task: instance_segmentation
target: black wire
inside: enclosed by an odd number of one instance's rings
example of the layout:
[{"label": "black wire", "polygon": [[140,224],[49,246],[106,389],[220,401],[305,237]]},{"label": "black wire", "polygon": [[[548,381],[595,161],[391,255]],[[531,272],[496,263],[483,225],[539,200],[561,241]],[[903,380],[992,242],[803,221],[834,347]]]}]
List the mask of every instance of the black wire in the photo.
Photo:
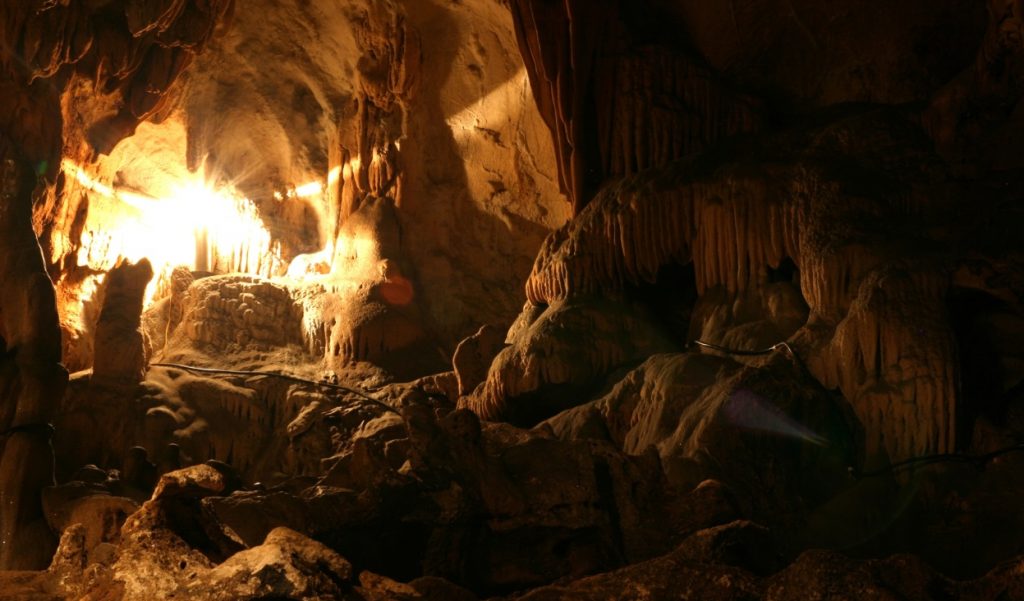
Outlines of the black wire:
[{"label": "black wire", "polygon": [[150,363],[154,367],[176,368],[195,373],[272,377],[294,382],[301,383],[338,390],[354,394],[380,406],[393,413],[398,413],[398,411],[367,393],[350,387],[326,382],[310,380],[282,373],[266,371],[236,370],[209,368],[173,363]]},{"label": "black wire", "polygon": [[847,468],[856,478],[867,478],[905,471],[917,467],[941,463],[950,463],[954,462],[967,463],[980,467],[1003,455],[1018,451],[1024,451],[1024,443],[1017,444],[980,455],[970,455],[959,453],[927,455],[910,458],[870,472],[859,472],[854,467]]},{"label": "black wire", "polygon": [[792,353],[792,349],[787,342],[781,342],[765,349],[751,350],[733,349],[699,340],[694,340],[693,344],[702,347],[707,348],[727,354],[739,356],[757,356],[770,354],[781,348],[785,348]]},{"label": "black wire", "polygon": [[[970,455],[959,453],[929,455],[914,457],[868,472],[861,472],[852,466],[848,467],[849,472],[858,479],[876,477],[887,474],[901,472],[917,467],[941,463],[958,462],[982,466],[1001,456],[1017,451],[1024,451],[1024,442],[980,455]],[[290,381],[339,390],[357,395],[382,407],[389,412],[400,413],[395,409],[362,391],[342,385],[315,381],[275,372],[261,371],[216,369],[172,363],[152,363],[151,366],[174,368],[197,373],[273,377]],[[791,347],[784,341],[765,349],[753,350],[732,349],[699,340],[693,340],[696,345],[732,355],[749,356],[766,355],[784,348],[796,357]],[[48,427],[52,433],[51,424],[26,424],[0,433],[0,435]]]},{"label": "black wire", "polygon": [[34,422],[13,426],[0,432],[0,437],[8,437],[13,434],[24,433],[29,433],[44,434],[51,438],[54,433],[55,429],[51,423],[45,422]]}]

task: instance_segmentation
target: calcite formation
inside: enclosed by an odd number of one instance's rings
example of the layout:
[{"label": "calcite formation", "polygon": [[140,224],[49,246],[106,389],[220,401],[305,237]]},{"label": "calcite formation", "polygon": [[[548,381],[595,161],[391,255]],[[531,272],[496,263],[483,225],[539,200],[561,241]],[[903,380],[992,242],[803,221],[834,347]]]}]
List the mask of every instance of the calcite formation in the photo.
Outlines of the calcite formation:
[{"label": "calcite formation", "polygon": [[[951,329],[944,315],[944,298],[951,284],[948,274],[962,258],[908,247],[899,240],[922,238],[913,225],[927,190],[941,190],[936,158],[919,149],[910,125],[899,114],[872,113],[850,117],[820,129],[767,141],[781,151],[762,162],[763,149],[738,147],[726,158],[714,156],[682,161],[609,185],[567,226],[547,239],[525,287],[529,301],[542,307],[597,293],[614,293],[639,284],[656,282],[660,269],[674,263],[693,263],[693,285],[703,298],[721,289],[720,303],[745,302],[773,287],[773,272],[790,260],[797,276],[794,290],[809,309],[805,324],[790,322],[776,341],[727,334],[734,323],[691,323],[690,333],[743,350],[756,350],[792,337],[820,379],[829,386],[839,385],[868,429],[869,449],[886,451],[895,459],[922,453],[951,451],[955,445],[955,361]],[[786,314],[800,316],[799,311],[778,311],[786,302],[766,297],[759,312],[785,326]],[[875,183],[869,189],[851,190],[853,183],[831,165],[841,161]],[[845,141],[870,136],[889,146],[887,156]],[[514,388],[506,393],[492,385],[484,402],[493,407],[517,396]],[[522,378],[534,370],[494,369],[488,378]],[[911,172],[901,164],[907,155],[918,158],[921,171]],[[603,374],[623,361],[593,368]],[[911,414],[892,413],[900,407],[913,407]],[[843,227],[834,227],[836,215],[843,215]]]},{"label": "calcite formation", "polygon": [[512,2],[520,48],[535,92],[538,106],[554,138],[559,170],[559,183],[578,214],[605,178],[630,175],[701,150],[723,138],[759,129],[761,118],[757,100],[732,91],[696,57],[661,39],[639,39],[652,14],[623,19],[624,8],[614,1],[585,2],[579,1],[547,5],[526,0]]},{"label": "calcite formation", "polygon": [[241,348],[269,348],[299,343],[302,338],[301,313],[287,288],[252,277],[215,276],[201,280],[188,288],[181,303],[181,318],[177,327],[168,326],[168,330],[175,333],[170,337],[172,345],[175,336],[185,337],[190,345],[197,347],[224,348],[232,343]]},{"label": "calcite formation", "polygon": [[145,374],[152,351],[151,342],[141,329],[141,317],[145,290],[153,275],[152,268],[145,259],[134,265],[126,263],[118,264],[108,275],[104,292],[104,304],[97,321],[94,345],[97,349],[93,359],[93,383],[99,385],[133,387],[141,381]]},{"label": "calcite formation", "polygon": [[0,571],[0,595],[0,599],[595,599],[872,597],[1014,599],[1021,596],[1020,504],[1024,497],[1024,281],[1020,2],[795,0],[481,0],[39,1],[0,6]]}]

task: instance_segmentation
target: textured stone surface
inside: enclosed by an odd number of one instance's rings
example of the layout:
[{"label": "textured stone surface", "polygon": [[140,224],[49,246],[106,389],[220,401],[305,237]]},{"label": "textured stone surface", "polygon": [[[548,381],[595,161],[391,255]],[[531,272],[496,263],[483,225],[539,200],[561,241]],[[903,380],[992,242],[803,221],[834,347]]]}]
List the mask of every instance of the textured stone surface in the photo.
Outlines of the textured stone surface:
[{"label": "textured stone surface", "polygon": [[[747,345],[771,343],[770,334],[795,340],[813,374],[829,387],[839,386],[866,426],[869,453],[887,452],[895,458],[955,448],[955,389],[953,336],[943,305],[949,282],[944,274],[956,259],[927,244],[905,245],[892,242],[916,235],[915,204],[897,203],[896,198],[911,199],[939,184],[942,168],[934,154],[922,144],[922,133],[905,114],[869,110],[816,129],[783,135],[775,142],[774,150],[794,158],[759,162],[763,152],[749,147],[751,163],[741,151],[678,163],[609,185],[569,225],[546,240],[526,286],[529,300],[540,305],[607,292],[629,290],[655,280],[664,265],[693,262],[693,282],[700,297],[689,330],[708,341],[756,351]],[[874,184],[851,195],[845,173],[872,173]],[[780,271],[787,260],[795,265],[790,287],[779,288]],[[873,140],[890,150],[882,156],[860,140]],[[823,168],[826,156],[850,170]],[[938,226],[933,232],[935,242],[947,235]],[[807,323],[801,323],[802,305],[807,307]],[[492,370],[489,380],[506,377]],[[843,220],[844,228],[833,227],[835,219]],[[940,211],[935,220],[952,216]]]},{"label": "textured stone surface", "polygon": [[341,598],[347,582],[353,577],[352,566],[343,558],[324,546],[290,529],[276,528],[268,534],[263,544],[237,553],[219,565],[184,584],[172,594],[192,599],[221,600],[252,599],[275,595],[297,598]]},{"label": "textured stone surface", "polygon": [[478,385],[485,381],[489,367],[496,356],[504,346],[505,337],[503,332],[495,326],[485,325],[473,335],[460,342],[453,355],[452,361],[458,381],[458,396],[464,396],[473,392]]},{"label": "textured stone surface", "polygon": [[93,383],[100,386],[135,386],[141,381],[145,374],[152,351],[151,344],[140,327],[140,321],[145,290],[154,274],[148,260],[144,259],[137,264],[123,263],[116,266],[108,275],[105,284],[104,303],[97,322],[94,346]]},{"label": "textured stone surface", "polygon": [[649,355],[678,348],[678,342],[671,340],[643,310],[624,302],[598,297],[581,297],[565,303],[553,303],[538,314],[530,314],[531,323],[522,322],[508,346],[498,353],[484,381],[470,396],[460,399],[460,406],[471,408],[485,419],[505,420],[522,425],[530,425],[565,408],[582,403],[597,391],[606,376],[615,370],[633,365]]},{"label": "textured stone surface", "polygon": [[850,482],[847,468],[855,463],[859,431],[848,406],[822,388],[800,365],[780,355],[757,367],[743,367],[728,359],[697,354],[655,355],[624,378],[609,394],[587,406],[573,409],[546,421],[557,435],[567,439],[591,437],[595,428],[624,451],[637,455],[652,446],[660,456],[669,480],[680,486],[692,486],[697,478],[713,478],[725,483],[739,501],[741,512],[789,534],[798,532],[814,507],[829,499]]},{"label": "textured stone surface", "polygon": [[176,336],[185,338],[194,347],[225,350],[229,348],[251,348],[264,349],[301,343],[301,309],[294,301],[288,289],[283,286],[253,277],[221,276],[203,279],[190,286],[182,301],[181,320]]}]

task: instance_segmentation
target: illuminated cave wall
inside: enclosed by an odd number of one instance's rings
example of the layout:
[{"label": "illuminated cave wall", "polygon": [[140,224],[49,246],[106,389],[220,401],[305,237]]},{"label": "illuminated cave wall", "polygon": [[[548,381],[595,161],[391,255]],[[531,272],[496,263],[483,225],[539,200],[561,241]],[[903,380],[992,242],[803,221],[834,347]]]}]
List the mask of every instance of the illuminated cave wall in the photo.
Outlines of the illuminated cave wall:
[{"label": "illuminated cave wall", "polygon": [[[59,280],[67,362],[76,370],[90,365],[91,333],[103,292],[96,274],[109,270],[119,256],[135,261],[147,256],[157,272],[146,298],[166,291],[170,272],[176,265],[212,272],[241,271],[265,276],[330,272],[351,281],[354,269],[378,268],[352,259],[352,253],[385,258],[412,280],[416,304],[423,309],[424,326],[443,354],[482,323],[509,324],[524,300],[520,284],[544,235],[568,219],[569,209],[558,190],[549,134],[534,106],[526,73],[516,49],[510,13],[497,2],[479,2],[449,6],[431,3],[352,3],[333,8],[312,3],[296,8],[272,3],[241,11],[181,78],[163,111],[91,166],[64,160],[68,178],[61,224],[54,228],[54,261],[65,264]],[[373,198],[389,198],[396,207],[401,243],[383,251],[376,231],[361,231],[349,217]],[[420,49],[424,35],[434,41],[427,53]]]},{"label": "illuminated cave wall", "polygon": [[[198,59],[185,78],[180,106],[187,120],[190,165],[206,157],[209,167],[236,183],[245,195],[255,200],[283,246],[286,258],[334,245],[347,218],[368,196],[393,198],[401,231],[401,259],[439,341],[446,347],[485,323],[509,324],[524,299],[520,285],[545,234],[568,219],[568,208],[557,187],[550,136],[534,106],[522,61],[518,56],[510,12],[497,1],[479,0],[470,2],[389,2],[307,3],[298,8],[271,2],[238,12],[229,32]],[[270,195],[317,181],[324,187],[300,200],[278,202]]]},{"label": "illuminated cave wall", "polygon": [[4,392],[1,426],[6,433],[0,465],[0,488],[3,508],[0,517],[0,567],[38,566],[48,546],[29,543],[50,538],[41,525],[40,490],[53,479],[50,423],[62,397],[67,373],[61,362],[62,344],[52,280],[73,269],[73,246],[64,234],[74,231],[81,215],[79,197],[64,194],[69,179],[61,171],[62,158],[84,163],[109,150],[141,121],[157,112],[170,86],[208,40],[232,3],[211,1],[200,6],[180,2],[149,4],[20,2],[0,6],[0,35],[4,45],[0,70],[0,189],[3,199],[0,227],[3,249],[0,253],[0,307],[3,375],[0,387]]}]

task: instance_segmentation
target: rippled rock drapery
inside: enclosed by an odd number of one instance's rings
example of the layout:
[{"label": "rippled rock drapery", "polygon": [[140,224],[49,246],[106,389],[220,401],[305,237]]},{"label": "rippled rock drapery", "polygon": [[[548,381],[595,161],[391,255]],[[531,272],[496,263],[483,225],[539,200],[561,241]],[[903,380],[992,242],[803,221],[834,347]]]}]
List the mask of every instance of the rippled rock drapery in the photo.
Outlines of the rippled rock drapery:
[{"label": "rippled rock drapery", "polygon": [[519,44],[540,110],[554,138],[561,187],[578,214],[606,178],[629,175],[700,150],[730,136],[759,129],[761,117],[757,101],[732,91],[696,57],[669,42],[649,37],[659,13],[648,6],[639,11],[625,7],[618,0],[573,1],[562,4],[546,4],[529,0],[511,2]]},{"label": "rippled rock drapery", "polygon": [[[542,306],[601,292],[616,292],[654,281],[664,265],[693,262],[696,293],[723,303],[745,302],[771,288],[775,270],[790,260],[796,271],[795,292],[810,309],[805,323],[786,324],[781,298],[759,302],[759,311],[786,331],[817,377],[828,386],[839,386],[867,428],[868,448],[898,458],[920,453],[949,451],[955,447],[955,353],[944,306],[952,263],[943,253],[929,252],[915,221],[929,206],[927,196],[943,189],[938,160],[923,147],[923,137],[903,115],[877,111],[842,119],[823,128],[769,139],[764,145],[736,146],[726,155],[684,161],[609,185],[567,227],[547,239],[525,288],[531,302]],[[749,329],[742,335],[737,316],[718,324],[714,312],[694,312],[704,323],[690,323],[690,334],[750,351],[781,340],[764,340]],[[515,403],[515,392],[504,394],[492,385],[480,402],[491,407]],[[515,379],[520,372],[495,366],[488,379]],[[873,149],[846,142],[862,138],[876,140]],[[849,174],[875,183],[859,188]],[[762,159],[768,146],[776,149],[769,159]],[[916,161],[917,171],[907,169],[907,161]]]}]

